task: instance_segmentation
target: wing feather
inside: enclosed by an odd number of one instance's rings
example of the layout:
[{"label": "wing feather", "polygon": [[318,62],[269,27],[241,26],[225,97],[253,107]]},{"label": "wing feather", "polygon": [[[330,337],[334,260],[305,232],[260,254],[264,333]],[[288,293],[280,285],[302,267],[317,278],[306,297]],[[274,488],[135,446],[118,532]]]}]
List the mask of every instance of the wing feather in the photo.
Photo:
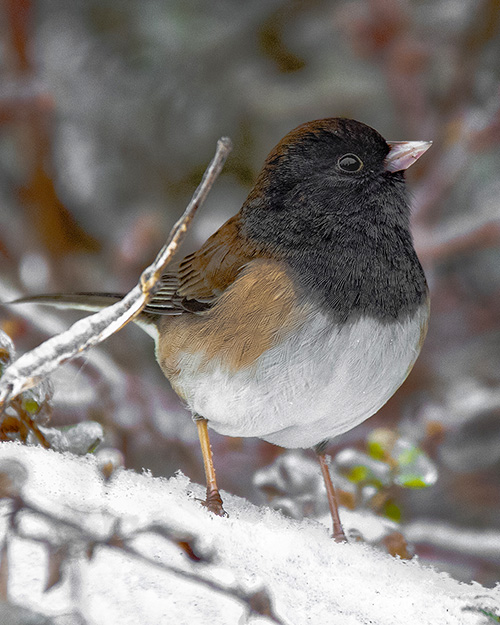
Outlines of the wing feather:
[{"label": "wing feather", "polygon": [[241,218],[239,214],[229,220],[197,251],[188,255],[171,271],[162,276],[160,288],[144,310],[159,315],[178,315],[184,312],[199,313],[210,307],[234,281],[244,267],[257,256],[262,257],[254,245],[240,234]]}]

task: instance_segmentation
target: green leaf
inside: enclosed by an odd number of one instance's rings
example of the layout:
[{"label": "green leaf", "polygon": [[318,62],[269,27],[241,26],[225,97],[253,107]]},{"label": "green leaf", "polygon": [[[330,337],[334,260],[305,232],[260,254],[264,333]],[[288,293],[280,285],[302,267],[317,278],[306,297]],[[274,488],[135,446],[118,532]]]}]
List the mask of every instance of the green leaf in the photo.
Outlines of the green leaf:
[{"label": "green leaf", "polygon": [[414,463],[422,452],[418,446],[413,446],[400,453],[396,459],[399,465],[408,465]]},{"label": "green leaf", "polygon": [[367,467],[362,465],[358,465],[353,467],[350,471],[347,476],[349,480],[355,483],[366,481],[370,473]]},{"label": "green leaf", "polygon": [[466,606],[462,608],[465,611],[477,612],[482,614],[487,617],[488,623],[492,622],[493,623],[500,623],[500,616],[487,609],[482,608],[477,606]]},{"label": "green leaf", "polygon": [[96,438],[89,446],[87,450],[87,453],[92,454],[90,453],[94,453],[99,446],[102,441],[102,439],[100,438]]},{"label": "green leaf", "polygon": [[384,506],[384,512],[385,516],[391,520],[396,522],[400,522],[402,514],[399,506],[392,500],[388,500]]},{"label": "green leaf", "polygon": [[402,474],[397,477],[395,481],[401,486],[406,488],[417,489],[426,488],[430,485],[425,482],[421,476],[408,474]]},{"label": "green leaf", "polygon": [[30,398],[23,400],[22,405],[25,411],[29,413],[30,414],[36,414],[40,409],[40,405],[34,399]]},{"label": "green leaf", "polygon": [[500,616],[497,615],[492,612],[488,611],[490,610],[479,609],[480,612],[484,615],[492,621],[490,622],[500,623]]},{"label": "green leaf", "polygon": [[381,443],[377,441],[373,440],[369,440],[367,446],[369,455],[373,458],[377,460],[382,460],[386,457],[386,453]]}]

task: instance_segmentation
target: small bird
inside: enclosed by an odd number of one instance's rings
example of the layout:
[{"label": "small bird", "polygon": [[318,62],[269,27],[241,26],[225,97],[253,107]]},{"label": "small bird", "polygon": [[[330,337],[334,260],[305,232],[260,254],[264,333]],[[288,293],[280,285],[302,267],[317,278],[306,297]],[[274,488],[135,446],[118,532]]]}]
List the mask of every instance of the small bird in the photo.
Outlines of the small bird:
[{"label": "small bird", "polygon": [[[377,131],[357,120],[330,118],[304,123],[286,135],[269,154],[255,184],[238,214],[231,218],[196,251],[168,269],[161,279],[161,286],[137,321],[156,341],[156,359],[173,388],[191,412],[198,428],[207,482],[206,507],[217,515],[225,515],[217,484],[207,426],[226,436],[257,437],[286,448],[314,448],[319,458],[333,520],[333,538],[345,541],[325,452],[328,440],[349,430],[377,412],[397,390],[412,369],[426,335],[429,311],[429,297],[425,276],[414,248],[410,231],[410,209],[403,172],[430,147],[431,141],[387,142]],[[32,302],[95,310],[117,301],[122,296],[109,294],[59,294],[25,298],[17,302]]]}]

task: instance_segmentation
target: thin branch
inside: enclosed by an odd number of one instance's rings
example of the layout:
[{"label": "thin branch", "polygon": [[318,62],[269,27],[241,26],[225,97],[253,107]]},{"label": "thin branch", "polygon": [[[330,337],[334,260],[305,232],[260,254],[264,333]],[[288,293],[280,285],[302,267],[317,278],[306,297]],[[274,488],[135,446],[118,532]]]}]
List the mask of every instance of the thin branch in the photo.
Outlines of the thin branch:
[{"label": "thin branch", "polygon": [[462,233],[457,233],[456,228],[451,228],[443,233],[430,236],[428,230],[423,228],[415,228],[414,233],[415,243],[418,250],[420,259],[426,263],[442,261],[444,259],[452,257],[458,254],[474,250],[498,246],[500,239],[500,222],[497,220],[491,220],[476,227],[464,228]]},{"label": "thin branch", "polygon": [[[275,611],[269,593],[265,587],[254,591],[248,590],[238,584],[224,585],[209,577],[171,564],[153,559],[143,554],[130,544],[133,539],[142,534],[151,532],[161,536],[173,544],[183,548],[178,539],[185,539],[191,547],[196,538],[191,536],[181,536],[176,530],[155,524],[139,529],[127,534],[121,531],[122,521],[109,515],[110,523],[109,531],[98,535],[83,526],[79,521],[63,518],[52,512],[24,499],[22,495],[18,494],[12,498],[13,508],[10,514],[10,525],[14,535],[21,539],[34,541],[43,544],[50,549],[58,549],[65,554],[64,558],[56,563],[59,574],[65,560],[70,557],[70,550],[66,549],[64,544],[52,545],[46,538],[21,530],[18,517],[21,512],[32,514],[44,519],[62,528],[76,532],[76,540],[80,540],[82,545],[86,546],[87,557],[92,557],[96,547],[115,549],[127,554],[135,559],[160,570],[234,599],[241,603],[249,613],[267,617],[278,625],[288,625]],[[210,563],[210,557],[202,554],[194,559],[187,552],[186,554],[191,561],[197,563]],[[70,540],[75,544],[75,535]]]},{"label": "thin branch", "polygon": [[140,282],[144,293],[148,293],[148,299],[154,294],[156,284],[161,276],[165,267],[170,261],[179,246],[183,240],[198,208],[202,205],[215,181],[221,172],[226,159],[233,146],[229,138],[224,137],[218,140],[216,153],[204,174],[202,179],[183,215],[174,226],[165,245],[160,251],[152,265],[145,269],[141,275]]},{"label": "thin branch", "polygon": [[231,141],[227,138],[222,138],[218,141],[216,153],[210,164],[184,213],[172,230],[166,243],[153,263],[142,272],[139,282],[123,299],[99,312],[78,321],[67,331],[50,339],[21,357],[6,369],[0,381],[0,414],[8,402],[25,390],[34,386],[51,373],[61,364],[89,349],[107,338],[138,316],[158,288],[156,284],[184,238],[196,211],[202,204],[214,182],[218,176],[231,149]]},{"label": "thin branch", "polygon": [[202,585],[215,592],[221,593],[243,603],[249,612],[263,616],[267,616],[270,620],[279,625],[285,625],[284,621],[274,613],[271,602],[266,590],[262,589],[253,593],[245,590],[239,586],[225,586],[214,580],[163,562],[159,562],[144,555],[129,545],[125,544],[119,547],[124,552],[144,563],[151,565],[162,570],[183,578],[196,584]]}]

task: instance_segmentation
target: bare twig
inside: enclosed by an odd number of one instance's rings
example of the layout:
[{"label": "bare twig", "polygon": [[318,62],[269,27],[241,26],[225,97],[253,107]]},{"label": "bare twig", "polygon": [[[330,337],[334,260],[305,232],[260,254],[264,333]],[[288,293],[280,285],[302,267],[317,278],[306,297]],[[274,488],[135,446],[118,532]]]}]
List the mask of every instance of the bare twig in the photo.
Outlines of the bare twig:
[{"label": "bare twig", "polygon": [[431,237],[427,229],[423,228],[415,228],[414,233],[415,243],[418,249],[420,258],[424,263],[441,261],[467,251],[480,249],[488,247],[497,247],[500,241],[500,222],[497,220],[491,220],[475,228],[463,229],[463,232],[457,234],[456,228],[450,228],[449,230]]},{"label": "bare twig", "polygon": [[231,597],[244,604],[249,612],[263,616],[267,616],[270,620],[279,625],[285,625],[284,621],[274,613],[269,596],[265,588],[252,593],[244,589],[240,586],[224,586],[214,580],[163,562],[159,562],[144,555],[128,544],[121,545],[121,550],[139,560],[162,570],[176,575],[194,583],[202,585],[216,592],[224,594]]},{"label": "bare twig", "polygon": [[218,141],[216,153],[210,164],[184,213],[172,230],[165,246],[161,249],[154,262],[144,270],[137,285],[120,301],[95,314],[78,321],[67,331],[50,339],[21,357],[6,369],[0,381],[0,415],[6,403],[27,389],[33,387],[63,363],[103,341],[138,316],[157,289],[157,283],[167,265],[183,240],[196,211],[204,201],[210,189],[220,172],[231,149],[231,141],[227,138],[222,138]]},{"label": "bare twig", "polygon": [[[91,558],[97,546],[121,551],[137,560],[160,570],[234,599],[241,603],[249,614],[255,614],[268,617],[271,621],[279,625],[288,625],[275,612],[269,592],[263,587],[254,591],[246,589],[238,584],[224,585],[205,575],[148,557],[136,549],[131,543],[138,535],[151,532],[161,536],[173,544],[181,547],[191,561],[197,564],[210,563],[210,556],[201,553],[194,558],[190,555],[195,552],[194,545],[197,537],[180,534],[175,530],[164,525],[154,524],[126,534],[121,529],[122,521],[107,514],[109,522],[109,531],[98,534],[91,531],[78,521],[63,517],[32,502],[28,502],[21,494],[14,494],[12,498],[13,508],[10,514],[10,525],[12,533],[19,538],[44,544],[57,558],[53,561],[49,561],[49,580],[46,590],[60,581],[64,564],[74,550],[68,548],[70,542],[52,544],[46,537],[33,534],[21,529],[18,516],[21,512],[32,514],[48,521],[55,526],[70,532],[68,539],[73,546],[77,543],[84,547],[87,557]],[[1,555],[4,569],[7,561],[4,548]],[[187,551],[181,543],[184,542],[190,547]],[[0,578],[0,594],[2,590]]]},{"label": "bare twig", "polygon": [[8,544],[7,537],[4,537],[0,550],[0,601],[8,601],[8,590],[9,568],[9,561]]}]

